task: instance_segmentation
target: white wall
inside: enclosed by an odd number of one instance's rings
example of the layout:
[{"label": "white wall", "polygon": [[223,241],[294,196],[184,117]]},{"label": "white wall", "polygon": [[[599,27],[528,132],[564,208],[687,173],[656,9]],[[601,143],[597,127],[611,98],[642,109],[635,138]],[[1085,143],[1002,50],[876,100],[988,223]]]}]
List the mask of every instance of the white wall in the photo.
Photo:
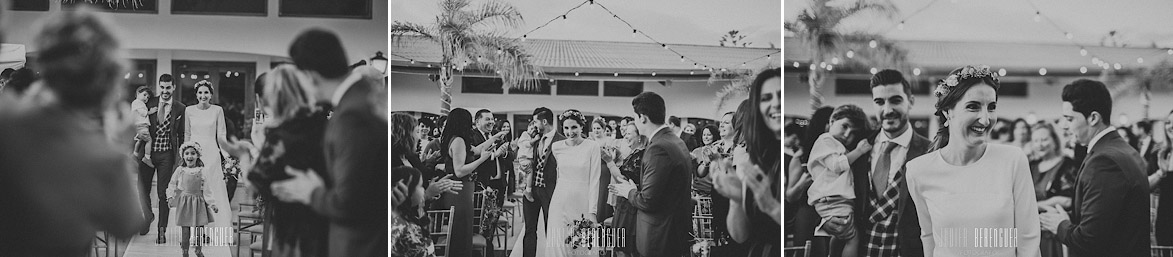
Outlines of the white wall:
[{"label": "white wall", "polygon": [[[558,112],[568,109],[577,109],[588,115],[634,116],[631,105],[631,97],[566,96],[556,95],[513,95],[491,94],[461,94],[461,80],[458,75],[454,80],[451,92],[453,100],[452,108],[464,108],[474,110],[486,107],[496,113],[532,113],[533,109],[544,106]],[[643,90],[658,93],[666,100],[667,114],[682,117],[695,117],[713,119],[717,118],[714,102],[716,92],[721,89],[720,85],[709,86],[706,81],[675,81],[668,87],[654,81],[645,81]],[[427,75],[392,73],[390,77],[391,111],[414,111],[434,113],[440,113],[440,92],[436,82],[428,80]],[[608,80],[608,77],[584,78],[580,79]]]},{"label": "white wall", "polygon": [[[1060,117],[1061,107],[1061,94],[1063,86],[1077,79],[1083,78],[1096,79],[1096,77],[1051,77],[1047,79],[1040,77],[1004,77],[1001,81],[1026,81],[1028,85],[1028,97],[1000,96],[996,113],[998,117],[1013,119],[1024,117],[1033,112],[1039,119],[1055,119]],[[807,117],[811,114],[809,88],[806,81],[799,81],[799,74],[786,72],[784,83],[784,114]],[[825,99],[825,105],[836,106],[848,103],[858,105],[871,115],[877,113],[869,96],[835,96],[835,80],[829,77],[821,91]],[[1138,93],[1133,93],[1115,96],[1113,111],[1113,123],[1122,114],[1127,115],[1132,122],[1139,121],[1143,115]],[[1163,119],[1173,107],[1173,93],[1153,93],[1149,112],[1150,118]],[[917,95],[911,116],[916,117],[928,117],[932,115],[935,98],[928,95]]]},{"label": "white wall", "polygon": [[[373,19],[300,18],[278,17],[277,0],[269,0],[268,17],[209,15],[171,15],[171,0],[158,0],[158,14],[108,13],[112,21],[119,26],[124,49],[133,50],[187,50],[228,53],[241,53],[250,55],[287,56],[288,47],[297,33],[307,28],[318,27],[333,30],[341,38],[351,63],[374,56],[376,51],[387,53],[388,17],[386,0],[373,0]],[[51,0],[49,12],[23,11],[5,11],[0,19],[6,43],[26,44],[29,52],[37,51],[31,42],[37,29],[38,20],[51,13],[61,11],[60,0]],[[168,68],[159,70],[170,70],[170,63],[166,61]],[[215,58],[213,56],[197,58]],[[185,58],[172,57],[177,60]]]}]

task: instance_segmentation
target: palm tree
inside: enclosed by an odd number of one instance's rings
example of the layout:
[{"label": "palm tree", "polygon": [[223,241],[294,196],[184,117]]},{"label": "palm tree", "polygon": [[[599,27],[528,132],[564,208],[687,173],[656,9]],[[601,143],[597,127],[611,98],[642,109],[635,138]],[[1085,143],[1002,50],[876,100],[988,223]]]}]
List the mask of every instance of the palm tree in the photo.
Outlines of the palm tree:
[{"label": "palm tree", "polygon": [[[842,53],[852,51],[851,57],[843,58],[848,67],[884,67],[907,71],[909,66],[906,62],[906,51],[879,35],[865,32],[847,32],[837,29],[844,19],[866,12],[876,12],[890,19],[895,17],[898,11],[890,0],[859,0],[849,4],[834,3],[828,4],[832,0],[811,0],[809,8],[802,11],[794,22],[787,21],[784,25],[785,29],[794,34],[801,44],[805,46],[811,55],[810,63],[822,63],[831,64],[831,58],[837,57]],[[820,66],[816,66],[808,71],[812,110],[822,106],[823,98],[820,92],[824,78],[830,71]]]},{"label": "palm tree", "polygon": [[444,0],[440,2],[441,12],[436,18],[435,23],[425,25],[406,22],[396,21],[389,27],[392,42],[397,44],[402,42],[406,37],[417,36],[433,42],[442,48],[442,58],[438,80],[441,93],[441,111],[445,116],[451,108],[452,99],[449,92],[453,77],[453,70],[462,71],[468,67],[485,71],[494,70],[504,82],[502,88],[536,89],[540,84],[535,79],[544,76],[538,67],[532,64],[529,57],[516,39],[507,37],[501,32],[493,31],[492,25],[502,25],[513,28],[518,26],[523,20],[522,14],[511,5],[494,0],[490,0],[477,7],[470,7],[470,0]]}]

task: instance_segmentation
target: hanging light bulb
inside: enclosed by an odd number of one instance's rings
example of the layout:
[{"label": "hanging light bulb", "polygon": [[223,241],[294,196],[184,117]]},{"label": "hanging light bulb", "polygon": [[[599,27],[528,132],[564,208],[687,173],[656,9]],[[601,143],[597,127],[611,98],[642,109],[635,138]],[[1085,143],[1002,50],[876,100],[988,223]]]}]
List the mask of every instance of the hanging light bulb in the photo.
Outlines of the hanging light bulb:
[{"label": "hanging light bulb", "polygon": [[617,77],[618,75],[618,73],[614,73],[614,76]]},{"label": "hanging light bulb", "polygon": [[181,79],[185,79],[186,78],[186,74],[181,74]]},{"label": "hanging light bulb", "polygon": [[812,63],[813,64],[808,65],[810,66],[809,69],[810,70],[814,70],[816,65]]},{"label": "hanging light bulb", "polygon": [[143,73],[139,73],[138,76],[138,78],[143,78],[144,76],[144,74]]},{"label": "hanging light bulb", "polygon": [[795,68],[798,68],[800,64],[798,63],[800,62],[794,62],[793,65]]},{"label": "hanging light bulb", "polygon": [[1115,69],[1118,70],[1122,69],[1122,65],[1119,63],[1115,63],[1114,66]]},{"label": "hanging light bulb", "polygon": [[656,76],[658,74],[656,72],[652,72],[651,74],[652,76]]},{"label": "hanging light bulb", "polygon": [[1041,12],[1036,11],[1036,14],[1033,19],[1036,22],[1040,22],[1041,20]]},{"label": "hanging light bulb", "polygon": [[1046,75],[1047,71],[1047,69],[1045,68],[1040,68],[1039,70],[1039,74],[1042,75]]},{"label": "hanging light bulb", "polygon": [[850,50],[846,52],[846,57],[851,58],[853,58],[854,54],[854,51],[852,50]]},{"label": "hanging light bulb", "polygon": [[210,75],[204,75],[204,79],[209,79],[210,77]]},{"label": "hanging light bulb", "polygon": [[1087,50],[1083,48],[1081,48],[1080,52],[1081,56],[1086,56],[1087,54]]},{"label": "hanging light bulb", "polygon": [[1074,35],[1072,33],[1068,32],[1065,35],[1067,39],[1073,39]]},{"label": "hanging light bulb", "polygon": [[1005,76],[1007,73],[1006,69],[1002,68],[1000,68],[998,72],[999,76]]},{"label": "hanging light bulb", "polygon": [[1144,59],[1140,57],[1138,57],[1137,60],[1138,64],[1142,64],[1144,63]]},{"label": "hanging light bulb", "polygon": [[819,67],[821,68],[825,68],[827,65],[827,63],[825,62],[820,62]]},{"label": "hanging light bulb", "polygon": [[681,56],[680,61],[680,62],[684,62],[685,60],[684,56]]},{"label": "hanging light bulb", "polygon": [[748,64],[745,62],[744,62],[740,65],[743,67],[744,67]]},{"label": "hanging light bulb", "polygon": [[869,43],[869,47],[872,48],[876,48],[878,44],[876,40],[871,40]]},{"label": "hanging light bulb", "polygon": [[690,71],[690,73],[689,71],[690,75],[694,75],[694,71]]},{"label": "hanging light bulb", "polygon": [[235,76],[239,76],[239,73],[237,72],[233,72],[234,77]]},{"label": "hanging light bulb", "polygon": [[919,76],[921,73],[921,69],[917,68],[914,68],[913,71],[914,76]]},{"label": "hanging light bulb", "polygon": [[832,71],[833,69],[833,65],[829,65],[825,68],[829,71]]},{"label": "hanging light bulb", "polygon": [[580,73],[579,72],[575,72],[574,76],[575,74],[575,76],[579,76]]},{"label": "hanging light bulb", "polygon": [[527,38],[527,35],[523,35],[522,39],[520,40],[523,42],[525,42]]},{"label": "hanging light bulb", "polygon": [[1101,61],[1100,60],[1098,57],[1093,57],[1092,60],[1094,64],[1100,64]]},{"label": "hanging light bulb", "polygon": [[565,15],[562,15],[562,17],[564,20],[567,19],[567,15],[563,14]]},{"label": "hanging light bulb", "polygon": [[415,64],[415,60],[413,59],[411,59],[410,62],[411,64]]},{"label": "hanging light bulb", "polygon": [[874,75],[874,74],[878,73],[878,72],[877,68],[872,67],[871,69],[870,67],[870,73]]},{"label": "hanging light bulb", "polygon": [[834,65],[838,65],[839,63],[839,59],[837,57],[833,57],[831,61],[831,64]]},{"label": "hanging light bulb", "polygon": [[897,25],[897,29],[900,30],[904,30],[904,23],[903,21],[901,22]]},{"label": "hanging light bulb", "polygon": [[638,30],[634,29],[633,30],[633,31],[631,35],[632,38],[635,38],[638,33]]},{"label": "hanging light bulb", "polygon": [[1169,49],[1167,52],[1168,55],[1173,55],[1173,49]]},{"label": "hanging light bulb", "polygon": [[433,66],[431,64],[427,64],[427,68],[431,68]]},{"label": "hanging light bulb", "polygon": [[1084,66],[1080,68],[1080,73],[1083,74],[1087,72],[1087,70],[1086,66]]},{"label": "hanging light bulb", "polygon": [[668,49],[668,46],[666,44],[662,44],[662,46],[664,49]]},{"label": "hanging light bulb", "polygon": [[696,63],[694,63],[693,69],[698,69],[698,64]]}]

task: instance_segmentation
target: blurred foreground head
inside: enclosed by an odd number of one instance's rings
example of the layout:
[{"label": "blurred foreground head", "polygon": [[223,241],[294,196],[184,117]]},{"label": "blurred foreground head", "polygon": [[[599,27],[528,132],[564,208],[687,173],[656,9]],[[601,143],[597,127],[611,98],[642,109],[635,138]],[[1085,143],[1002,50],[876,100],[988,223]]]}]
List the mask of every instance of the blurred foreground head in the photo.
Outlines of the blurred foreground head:
[{"label": "blurred foreground head", "polygon": [[52,14],[43,21],[34,40],[34,45],[37,50],[36,66],[40,70],[45,86],[58,97],[60,106],[72,109],[96,109],[118,98],[122,90],[115,90],[124,82],[121,77],[126,65],[114,28],[105,16],[86,7],[68,9]]}]

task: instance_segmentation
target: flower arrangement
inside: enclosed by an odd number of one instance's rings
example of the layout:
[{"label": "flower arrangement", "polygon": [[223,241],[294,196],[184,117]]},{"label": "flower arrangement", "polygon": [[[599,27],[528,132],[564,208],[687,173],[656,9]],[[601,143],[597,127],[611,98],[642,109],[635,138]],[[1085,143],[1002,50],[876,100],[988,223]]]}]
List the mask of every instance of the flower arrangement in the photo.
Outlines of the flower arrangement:
[{"label": "flower arrangement", "polygon": [[395,253],[399,256],[412,257],[423,257],[434,256],[435,248],[433,242],[429,237],[422,234],[421,228],[417,225],[408,223],[409,224],[393,224],[390,229],[391,247],[391,252]]},{"label": "flower arrangement", "polygon": [[712,239],[704,238],[695,238],[691,247],[691,251],[694,256],[699,256],[704,257],[709,256],[711,252],[711,248],[715,245],[714,241]]},{"label": "flower arrangement", "polygon": [[223,177],[226,181],[230,179],[239,181],[239,176],[241,172],[239,165],[239,160],[235,157],[228,155],[224,155],[224,162],[222,163],[223,173]]},{"label": "flower arrangement", "polygon": [[583,247],[589,250],[594,246],[593,241],[592,232],[598,225],[593,221],[588,219],[584,216],[581,216],[580,219],[570,221],[567,225],[569,231],[574,231],[566,238],[565,242],[567,245],[571,245],[572,249],[576,249]]}]

